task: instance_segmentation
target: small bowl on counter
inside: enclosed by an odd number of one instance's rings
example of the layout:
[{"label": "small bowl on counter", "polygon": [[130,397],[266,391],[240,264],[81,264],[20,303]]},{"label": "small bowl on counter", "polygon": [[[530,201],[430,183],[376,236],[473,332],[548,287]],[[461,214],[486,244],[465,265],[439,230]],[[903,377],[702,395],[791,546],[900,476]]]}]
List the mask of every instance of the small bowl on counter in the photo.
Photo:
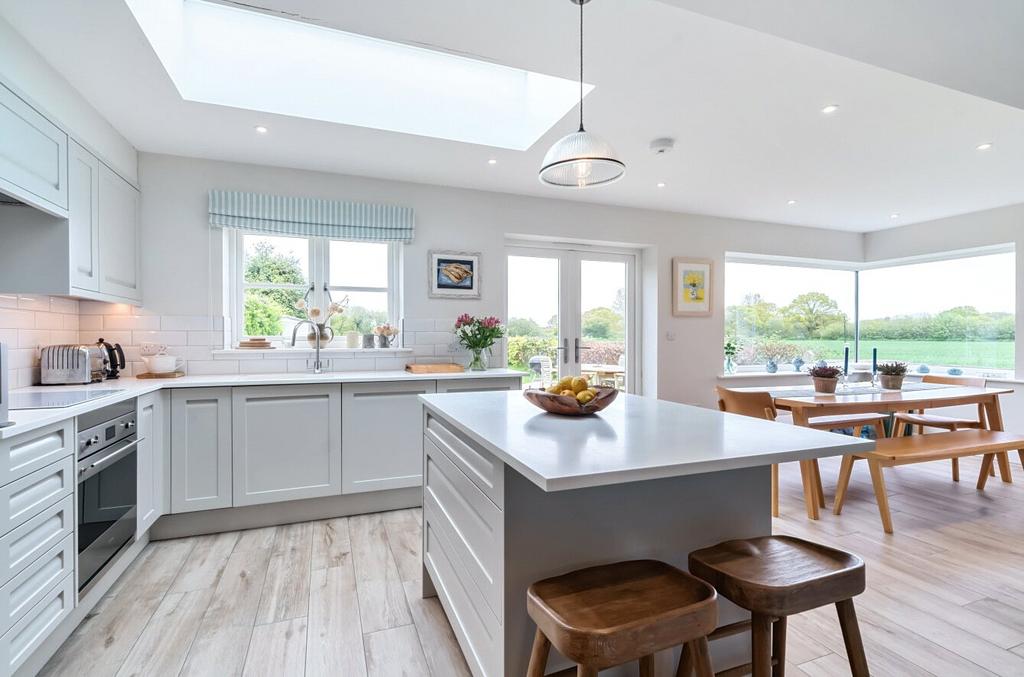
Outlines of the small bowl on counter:
[{"label": "small bowl on counter", "polygon": [[611,404],[617,396],[619,391],[613,387],[597,386],[593,399],[585,403],[581,403],[573,396],[552,393],[538,389],[528,389],[523,391],[524,397],[531,403],[549,413],[566,416],[584,416],[596,414]]}]

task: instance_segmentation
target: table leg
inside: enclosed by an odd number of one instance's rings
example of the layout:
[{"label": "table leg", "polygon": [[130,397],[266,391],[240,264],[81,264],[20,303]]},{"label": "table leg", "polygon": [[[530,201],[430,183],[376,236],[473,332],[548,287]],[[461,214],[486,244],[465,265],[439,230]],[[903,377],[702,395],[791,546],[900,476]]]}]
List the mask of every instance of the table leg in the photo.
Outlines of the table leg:
[{"label": "table leg", "polygon": [[[819,507],[822,503],[823,497],[819,497],[820,474],[815,471],[816,461],[800,461],[800,468],[808,519],[819,520]],[[794,425],[808,427],[808,417],[803,407],[793,407],[792,412]]]},{"label": "table leg", "polygon": [[[1004,430],[1004,426],[1001,412],[1001,408],[998,395],[993,395],[985,404],[986,416],[990,430],[1000,431]],[[997,461],[1001,478],[1004,483],[1012,483],[1012,476],[1010,466],[1008,452],[1000,452],[997,456]]]}]

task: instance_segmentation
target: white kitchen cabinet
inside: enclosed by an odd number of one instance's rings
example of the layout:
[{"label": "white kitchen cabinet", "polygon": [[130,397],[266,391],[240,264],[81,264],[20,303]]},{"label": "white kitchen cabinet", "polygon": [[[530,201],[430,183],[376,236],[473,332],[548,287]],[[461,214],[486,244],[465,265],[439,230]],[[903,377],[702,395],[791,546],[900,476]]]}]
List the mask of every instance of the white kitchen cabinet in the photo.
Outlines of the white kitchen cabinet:
[{"label": "white kitchen cabinet", "polygon": [[342,416],[341,387],[336,384],[237,387],[232,390],[233,453],[233,506],[241,506],[341,494],[342,485]]},{"label": "white kitchen cabinet", "polygon": [[175,389],[171,394],[171,512],[176,513],[230,507],[232,503],[232,475],[231,387]]},{"label": "white kitchen cabinet", "polygon": [[68,223],[70,242],[70,283],[72,287],[93,292],[99,292],[99,257],[100,253],[99,212],[98,198],[100,162],[96,157],[72,140],[69,149],[69,216]]},{"label": "white kitchen cabinet", "polygon": [[6,86],[0,83],[0,191],[20,201],[61,217],[68,216],[68,135]]},{"label": "white kitchen cabinet", "polygon": [[164,420],[168,414],[166,403],[167,394],[159,391],[140,396],[137,405],[137,431],[139,442],[137,449],[138,505],[137,538],[141,537],[163,513],[164,503],[164,457],[167,452]]},{"label": "white kitchen cabinet", "polygon": [[342,494],[420,486],[422,478],[422,408],[417,396],[436,392],[436,383],[432,381],[413,381],[348,384],[342,385]]},{"label": "white kitchen cabinet", "polygon": [[100,272],[99,289],[101,293],[133,300],[141,300],[138,224],[139,218],[139,191],[101,162],[99,169],[98,196],[99,241],[100,245],[99,258]]}]

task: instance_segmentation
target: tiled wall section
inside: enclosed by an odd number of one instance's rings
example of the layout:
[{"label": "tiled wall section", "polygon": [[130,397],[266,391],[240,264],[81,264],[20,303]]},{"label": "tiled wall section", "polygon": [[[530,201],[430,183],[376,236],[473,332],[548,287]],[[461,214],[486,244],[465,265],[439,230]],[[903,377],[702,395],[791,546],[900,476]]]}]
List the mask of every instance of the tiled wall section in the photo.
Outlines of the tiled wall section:
[{"label": "tiled wall section", "polygon": [[75,343],[79,341],[79,322],[80,302],[73,299],[36,295],[0,293],[0,341],[7,345],[9,353],[9,383],[12,388],[30,385],[39,382],[39,347],[55,343]]}]

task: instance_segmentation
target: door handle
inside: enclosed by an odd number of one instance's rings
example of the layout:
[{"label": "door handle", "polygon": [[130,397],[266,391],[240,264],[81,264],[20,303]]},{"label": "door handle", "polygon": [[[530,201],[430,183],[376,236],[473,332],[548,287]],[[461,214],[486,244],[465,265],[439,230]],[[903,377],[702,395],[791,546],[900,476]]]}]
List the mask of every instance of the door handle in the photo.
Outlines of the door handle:
[{"label": "door handle", "polygon": [[556,347],[556,352],[562,352],[562,364],[568,364],[568,340],[566,337],[563,341],[563,345]]},{"label": "door handle", "polygon": [[580,339],[576,338],[574,342],[575,348],[575,362],[580,364],[581,350],[592,348],[589,346],[580,346]]}]

